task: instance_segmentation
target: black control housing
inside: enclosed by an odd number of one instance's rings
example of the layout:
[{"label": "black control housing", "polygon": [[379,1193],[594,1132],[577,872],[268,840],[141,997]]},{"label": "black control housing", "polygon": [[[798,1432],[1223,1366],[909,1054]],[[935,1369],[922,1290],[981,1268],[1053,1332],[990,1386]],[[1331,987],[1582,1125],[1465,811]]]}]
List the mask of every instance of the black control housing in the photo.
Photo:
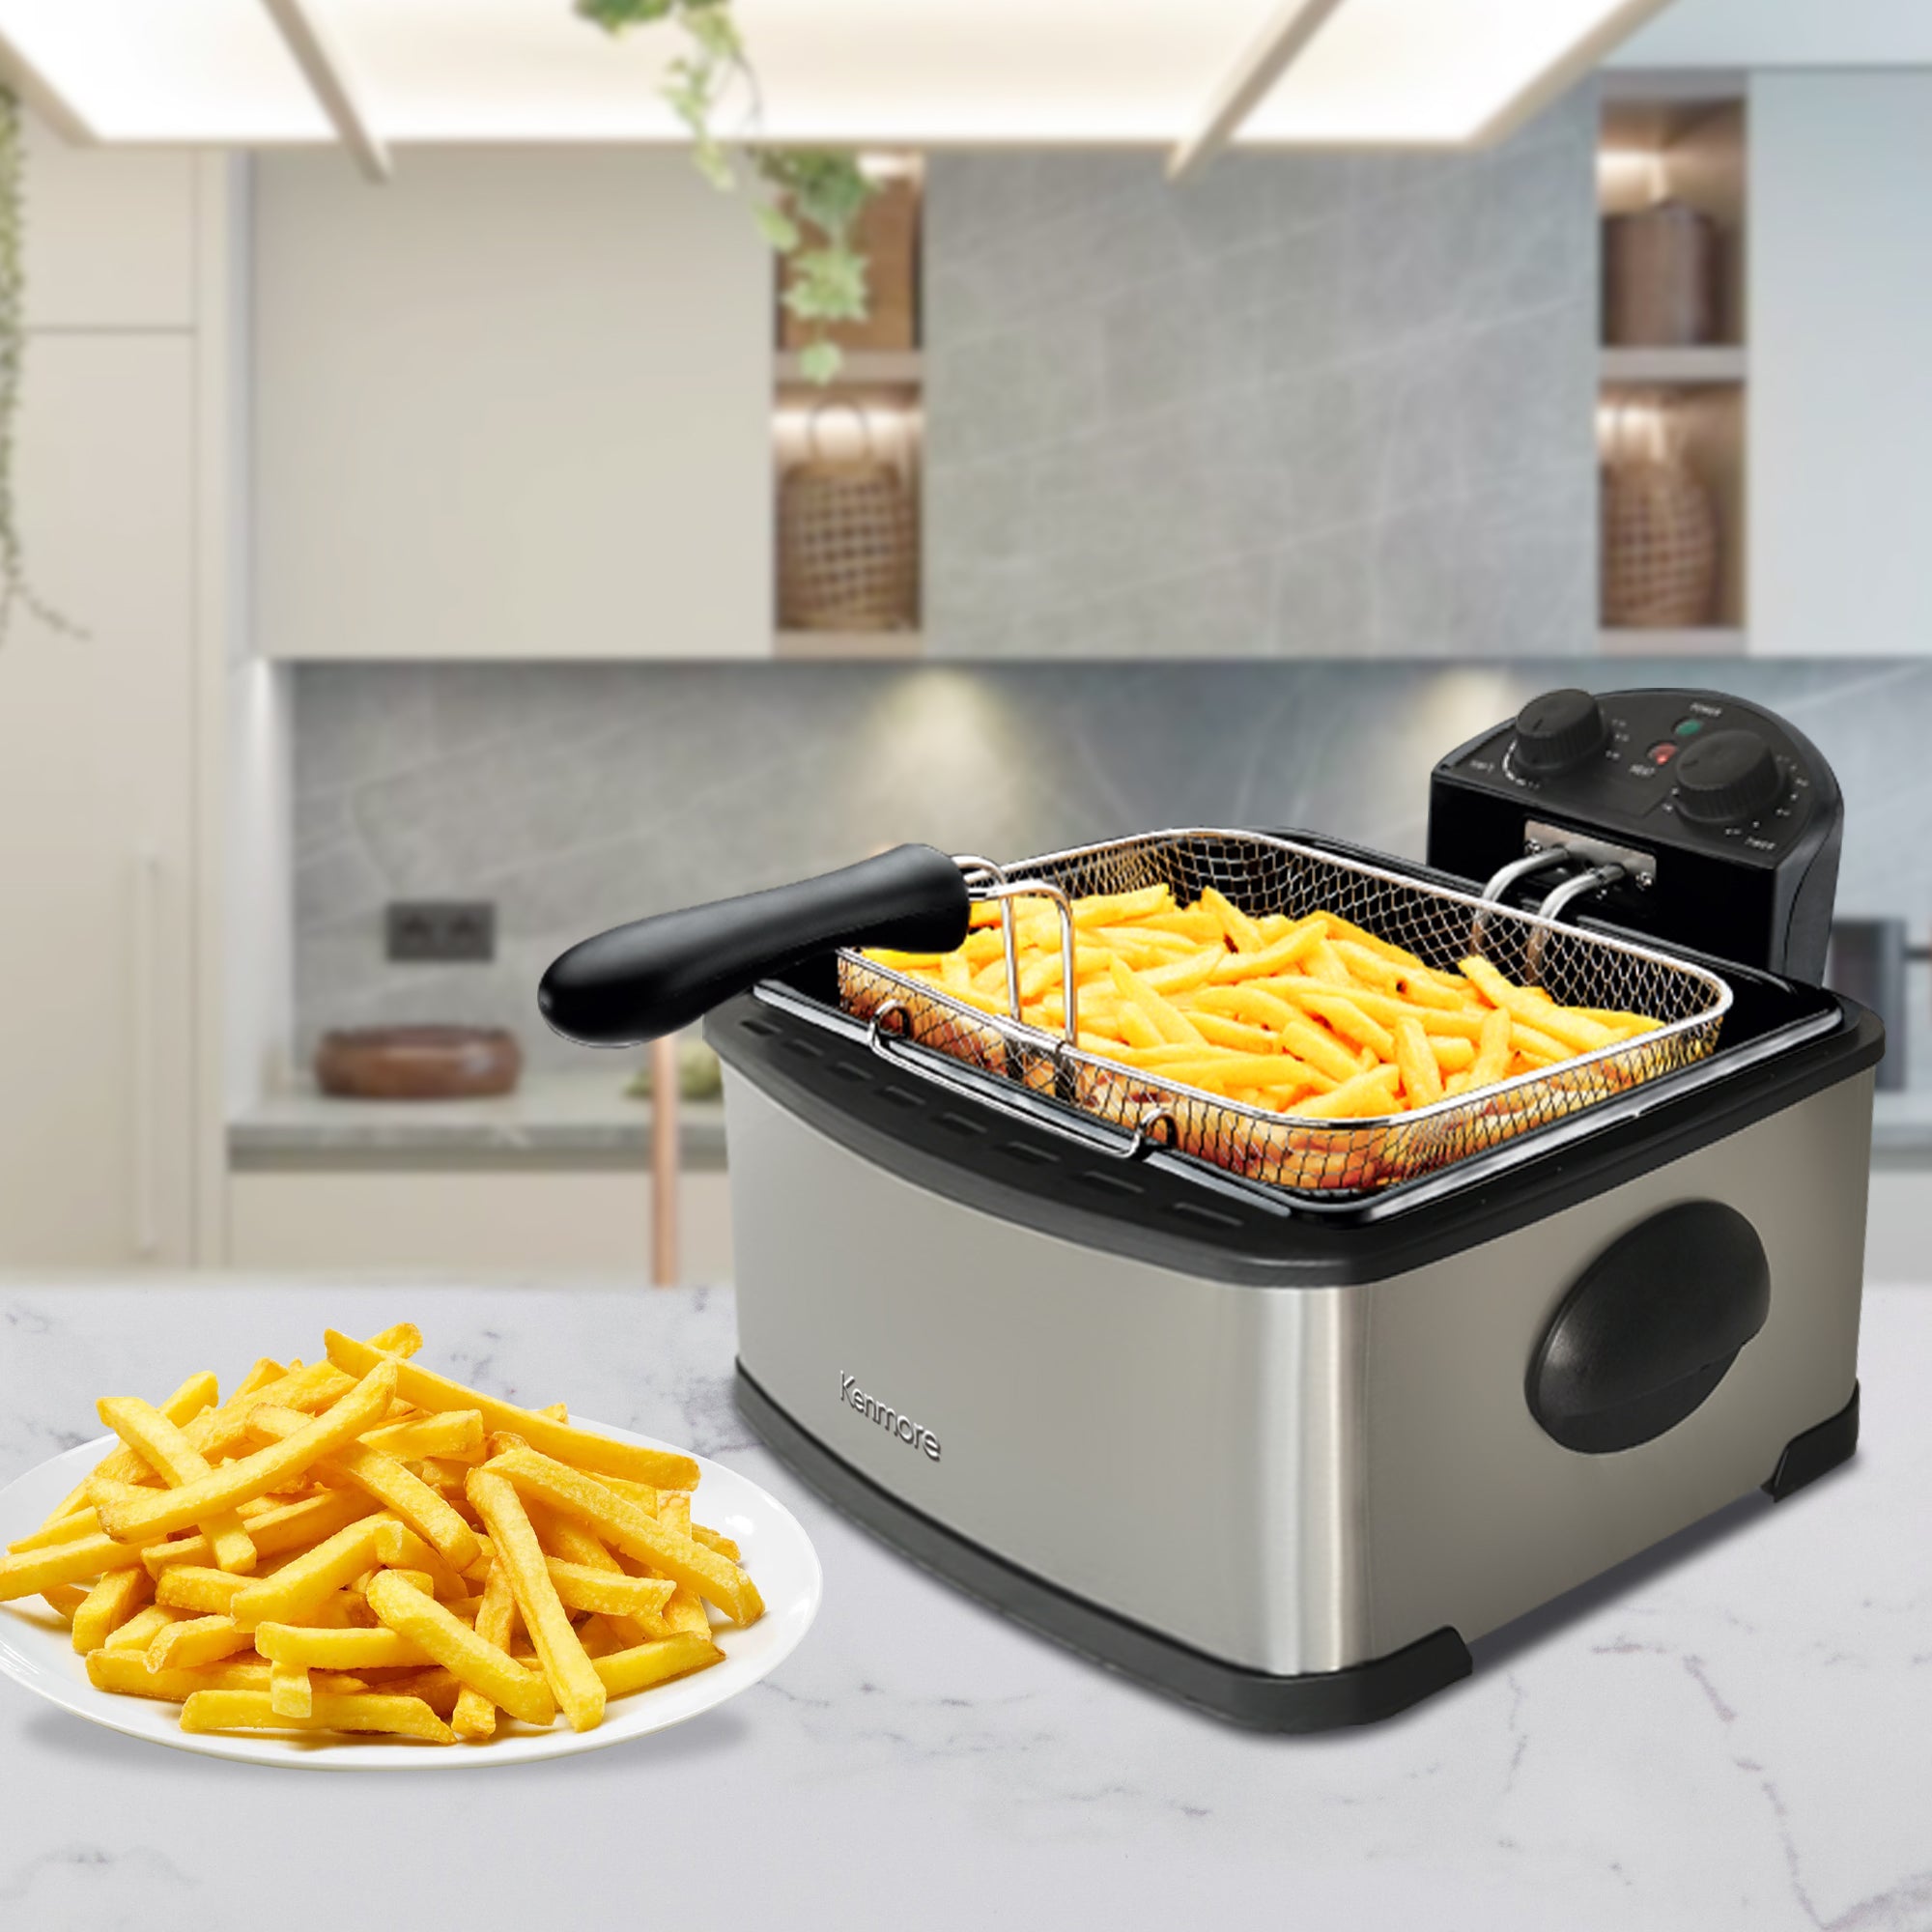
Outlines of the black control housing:
[{"label": "black control housing", "polygon": [[[1428,863],[1480,887],[1531,847],[1531,826],[1579,837],[1643,855],[1655,865],[1647,884],[1634,873],[1575,907],[1573,916],[1593,916],[1636,932],[1814,983],[1824,976],[1842,834],[1842,798],[1830,765],[1804,736],[1773,713],[1724,694],[1697,690],[1647,689],[1601,694],[1550,693],[1446,756],[1432,775]],[[1565,876],[1558,870],[1540,874],[1518,890],[1515,901],[1533,904]]]}]

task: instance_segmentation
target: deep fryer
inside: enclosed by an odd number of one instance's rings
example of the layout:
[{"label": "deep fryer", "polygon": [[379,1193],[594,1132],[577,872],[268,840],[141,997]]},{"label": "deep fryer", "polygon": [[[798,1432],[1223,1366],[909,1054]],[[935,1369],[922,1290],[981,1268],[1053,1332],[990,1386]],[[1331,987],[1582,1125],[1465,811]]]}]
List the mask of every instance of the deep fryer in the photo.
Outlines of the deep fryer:
[{"label": "deep fryer", "polygon": [[[1443,759],[1433,776],[1426,865],[1309,835],[1180,828],[1002,865],[905,846],[824,879],[636,923],[572,948],[545,978],[543,1007],[560,1032],[601,1045],[648,1038],[702,1015],[724,1065],[744,1411],[769,1446],[843,1510],[930,1569],[1088,1655],[1242,1723],[1297,1731],[1383,1718],[1469,1671],[1468,1643],[1760,1486],[1782,1497],[1851,1455],[1858,1434],[1856,1353],[1878,1021],[1820,985],[1843,815],[1830,766],[1788,723],[1720,693],[1550,693]],[[1567,1003],[1634,1006],[1663,1023],[1638,1040],[1418,1115],[1310,1126],[1156,1082],[1008,1014],[980,1012],[862,956],[862,946],[941,952],[962,940],[974,899],[1070,898],[1165,879],[1183,902],[1211,882],[1251,914],[1330,907],[1448,967],[1473,950]]]}]

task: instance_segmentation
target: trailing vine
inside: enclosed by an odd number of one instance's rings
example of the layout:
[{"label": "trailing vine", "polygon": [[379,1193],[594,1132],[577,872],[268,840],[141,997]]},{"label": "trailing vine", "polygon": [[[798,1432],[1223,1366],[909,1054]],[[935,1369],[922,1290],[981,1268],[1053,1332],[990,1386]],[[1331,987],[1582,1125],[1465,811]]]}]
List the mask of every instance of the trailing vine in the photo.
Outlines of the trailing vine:
[{"label": "trailing vine", "polygon": [[14,481],[15,432],[24,346],[22,237],[24,201],[22,130],[19,104],[12,92],[0,86],[0,643],[7,639],[16,606],[25,609],[50,627],[72,636],[82,633],[49,607],[33,591],[25,570],[23,545],[17,529]]},{"label": "trailing vine", "polygon": [[635,26],[669,23],[685,34],[686,49],[667,68],[663,96],[692,135],[694,165],[723,192],[750,186],[753,219],[786,268],[781,302],[814,330],[813,338],[800,354],[801,370],[810,382],[829,383],[841,365],[841,351],[829,335],[830,324],[865,320],[867,310],[867,261],[853,244],[854,222],[874,189],[853,154],[846,151],[753,146],[747,152],[748,185],[718,130],[717,118],[731,89],[741,86],[749,98],[753,128],[759,113],[756,81],[729,0],[576,0],[579,14],[615,35]]}]

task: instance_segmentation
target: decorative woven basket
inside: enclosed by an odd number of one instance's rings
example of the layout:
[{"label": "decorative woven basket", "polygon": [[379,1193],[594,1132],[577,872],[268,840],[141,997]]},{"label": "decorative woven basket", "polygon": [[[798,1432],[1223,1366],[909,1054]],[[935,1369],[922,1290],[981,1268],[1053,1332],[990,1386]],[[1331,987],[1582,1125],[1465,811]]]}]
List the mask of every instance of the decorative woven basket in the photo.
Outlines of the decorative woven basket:
[{"label": "decorative woven basket", "polygon": [[[867,631],[909,627],[916,618],[916,533],[910,495],[898,469],[876,453],[869,417],[853,404],[821,404],[810,416],[807,457],[784,470],[779,491],[781,619],[788,629]],[[819,440],[820,417],[834,407],[851,411],[863,430],[859,453],[842,459],[825,455]]]},{"label": "decorative woven basket", "polygon": [[1694,628],[1712,620],[1719,580],[1719,528],[1712,496],[1666,432],[1658,436],[1649,450],[1616,446],[1621,439],[1613,434],[1601,474],[1603,623],[1611,628],[1659,629]]}]

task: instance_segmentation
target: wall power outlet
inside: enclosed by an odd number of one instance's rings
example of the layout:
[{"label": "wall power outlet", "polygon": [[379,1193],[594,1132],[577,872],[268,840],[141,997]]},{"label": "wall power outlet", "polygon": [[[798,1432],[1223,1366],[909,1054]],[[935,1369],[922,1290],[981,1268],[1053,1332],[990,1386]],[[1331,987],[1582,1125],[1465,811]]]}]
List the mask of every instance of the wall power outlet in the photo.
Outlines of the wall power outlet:
[{"label": "wall power outlet", "polygon": [[494,902],[478,900],[419,900],[389,902],[385,909],[385,950],[388,960],[412,962],[489,962],[496,957],[496,907]]}]

